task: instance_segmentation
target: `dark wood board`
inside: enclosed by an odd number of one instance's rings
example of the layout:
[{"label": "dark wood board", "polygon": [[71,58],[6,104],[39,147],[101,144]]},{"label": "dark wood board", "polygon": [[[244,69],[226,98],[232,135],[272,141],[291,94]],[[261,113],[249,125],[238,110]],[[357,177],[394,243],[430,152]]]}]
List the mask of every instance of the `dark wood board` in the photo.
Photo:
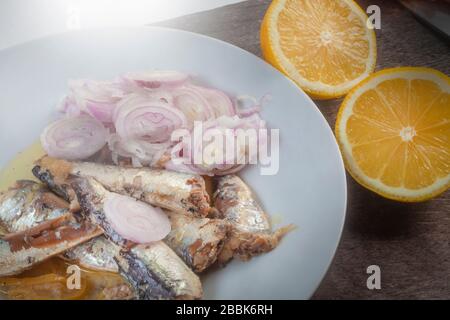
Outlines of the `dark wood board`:
[{"label": "dark wood board", "polygon": [[[450,299],[450,191],[430,201],[413,204],[405,204],[385,199],[363,188],[348,175],[348,204],[346,221],[341,241],[332,264],[325,278],[312,298],[319,299]],[[381,30],[377,30],[378,57],[377,70],[397,66],[426,66],[435,68],[450,75],[450,47],[448,40],[436,34],[430,29],[419,22],[397,2],[392,0],[371,1],[358,1],[363,8],[376,3],[381,9]],[[244,2],[163,22],[157,25],[186,30],[203,34],[229,42],[261,57],[259,37],[260,24],[270,0],[249,0]],[[315,101],[333,129],[334,123],[341,100]],[[379,265],[381,269],[381,290],[368,290],[366,286],[366,268],[373,264]]]}]

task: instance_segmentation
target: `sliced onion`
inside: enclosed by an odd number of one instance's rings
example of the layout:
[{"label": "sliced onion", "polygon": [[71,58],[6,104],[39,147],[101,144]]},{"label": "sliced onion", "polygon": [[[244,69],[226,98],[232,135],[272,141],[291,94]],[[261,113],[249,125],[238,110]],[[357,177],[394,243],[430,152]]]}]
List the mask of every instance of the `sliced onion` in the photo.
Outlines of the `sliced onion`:
[{"label": "sliced onion", "polygon": [[187,119],[190,127],[192,126],[194,121],[205,121],[214,118],[214,113],[207,100],[203,95],[201,91],[197,87],[191,86],[184,86],[174,90],[173,93],[174,98],[173,99],[174,106],[183,112]]},{"label": "sliced onion", "polygon": [[241,95],[237,97],[236,98],[236,112],[239,116],[243,117],[247,117],[260,112],[263,104],[264,103],[271,98],[267,95],[263,96],[260,100],[258,100],[254,97],[249,95]]},{"label": "sliced onion", "polygon": [[170,148],[171,144],[170,142],[162,143],[151,143],[142,140],[132,139],[127,140],[122,138],[116,134],[112,134],[108,139],[108,145],[113,154],[113,158],[118,162],[118,156],[127,158],[131,158],[133,166],[138,167],[145,166],[143,165],[155,166],[156,164]]},{"label": "sliced onion", "polygon": [[[177,144],[175,150],[183,150],[174,155],[172,152],[172,156],[185,155],[183,163],[176,163],[172,160],[166,164],[166,168],[170,170],[194,173],[205,175],[221,175],[233,173],[242,169],[250,160],[254,160],[257,155],[253,151],[257,152],[256,148],[249,148],[248,141],[238,140],[237,129],[251,129],[258,130],[265,127],[265,124],[256,113],[252,116],[247,118],[240,118],[237,116],[231,117],[223,116],[203,123],[203,132],[198,131],[196,135],[191,136],[191,141],[182,141]],[[194,163],[195,157],[195,152],[199,152],[203,153],[204,148],[209,147],[209,143],[198,143],[199,139],[205,141],[206,136],[211,136],[217,132],[224,136],[231,131],[231,135],[226,136],[234,140],[234,148],[239,150],[238,154],[226,154],[226,143],[223,143],[223,155],[232,157],[222,159],[225,163],[211,163],[207,162],[203,159],[204,163]],[[261,141],[257,130],[256,134],[257,141],[267,142],[263,136]],[[186,163],[190,156],[191,161]],[[193,149],[197,146],[197,150]]]},{"label": "sliced onion", "polygon": [[240,171],[247,165],[245,164],[240,164],[232,166],[231,166],[227,168],[216,169],[213,171],[214,175],[218,175],[221,176],[235,173]]},{"label": "sliced onion", "polygon": [[84,159],[90,157],[102,148],[106,143],[107,135],[107,131],[101,123],[92,117],[84,115],[74,118],[65,118],[56,121],[47,126],[41,135],[41,142],[44,149],[49,156],[59,158],[70,160]]},{"label": "sliced onion", "polygon": [[124,238],[137,243],[148,243],[161,240],[167,236],[171,229],[170,221],[162,209],[150,205],[136,200],[130,197],[113,193],[110,193],[106,199],[103,207],[106,218],[116,232]]},{"label": "sliced onion", "polygon": [[63,113],[68,117],[76,117],[80,115],[81,114],[81,110],[74,100],[71,96],[65,96],[61,101],[57,107],[57,110]]},{"label": "sliced onion", "polygon": [[114,111],[115,105],[116,104],[98,102],[88,101],[87,101],[85,107],[86,105],[86,110],[88,114],[89,114],[96,119],[104,123],[111,123],[112,121],[112,116]]},{"label": "sliced onion", "polygon": [[[168,169],[201,174],[224,174],[239,171],[244,165],[240,163],[244,160],[253,159],[255,155],[248,154],[255,148],[250,149],[246,143],[239,145],[239,154],[221,164],[209,164],[207,160],[202,164],[188,164],[176,165],[170,160],[169,149],[175,145],[170,139],[174,130],[181,128],[192,129],[195,121],[203,121],[203,134],[208,134],[209,130],[221,130],[232,129],[236,143],[238,129],[258,129],[265,128],[265,122],[260,119],[259,112],[268,95],[259,100],[250,96],[240,96],[233,102],[225,92],[192,84],[187,74],[174,71],[150,71],[152,72],[130,73],[110,81],[74,80],[69,83],[70,92],[60,105],[60,110],[69,117],[92,117],[101,122],[103,130],[111,132],[107,138],[114,162],[119,163],[121,157],[131,160],[132,166],[164,166]],[[96,147],[89,147],[73,153],[66,150],[60,151],[61,145],[54,146],[55,142],[49,141],[47,128],[43,142],[54,155],[60,154],[64,158],[82,159]],[[76,140],[72,140],[66,149],[82,149],[79,145],[85,137],[79,132]],[[193,151],[184,146],[183,153],[193,155]],[[260,143],[267,143],[267,137],[258,137]],[[66,130],[76,131],[75,125],[69,125]],[[91,146],[98,140],[92,139]],[[190,137],[195,140],[203,137]],[[176,146],[183,146],[183,141]],[[100,140],[105,139],[104,135]]]},{"label": "sliced onion", "polygon": [[187,74],[175,71],[151,71],[147,72],[143,72],[129,73],[123,76],[124,79],[132,81],[138,85],[147,88],[153,88],[151,89],[159,88],[165,86],[177,86],[181,85],[187,81],[189,77]]},{"label": "sliced onion", "polygon": [[117,100],[123,97],[124,93],[117,81],[98,81],[87,79],[73,79],[69,80],[68,84],[70,91],[74,93],[76,97],[91,100],[101,101],[104,102],[111,101],[111,99]]},{"label": "sliced onion", "polygon": [[203,170],[201,170],[192,165],[186,164],[182,164],[178,163],[176,164],[171,160],[166,163],[164,167],[166,170],[192,174],[205,175],[209,175],[210,173]]},{"label": "sliced onion", "polygon": [[236,114],[234,105],[230,98],[222,91],[214,89],[202,87],[197,87],[202,93],[205,98],[206,99],[216,118],[222,116],[233,116]]},{"label": "sliced onion", "polygon": [[141,94],[145,95],[150,99],[162,102],[170,105],[173,106],[173,94],[168,90],[161,89],[157,90],[147,90]]},{"label": "sliced onion", "polygon": [[134,95],[125,99],[118,105],[113,117],[117,134],[124,139],[135,139],[144,140],[151,143],[159,143],[168,141],[173,131],[179,128],[185,127],[187,123],[185,116],[182,112],[166,103],[156,100],[149,99],[145,97]]},{"label": "sliced onion", "polygon": [[173,88],[169,87],[149,88],[142,86],[138,84],[132,80],[123,76],[118,78],[118,82],[121,89],[126,95],[136,95],[144,97],[148,97],[150,99],[168,103],[173,105],[173,97],[172,92]]},{"label": "sliced onion", "polygon": [[86,113],[104,123],[108,123],[112,122],[112,115],[117,102],[123,97],[124,93],[119,84],[115,82],[84,80],[71,80],[69,83],[69,87],[71,92],[69,96],[71,101],[75,103],[81,111]]}]

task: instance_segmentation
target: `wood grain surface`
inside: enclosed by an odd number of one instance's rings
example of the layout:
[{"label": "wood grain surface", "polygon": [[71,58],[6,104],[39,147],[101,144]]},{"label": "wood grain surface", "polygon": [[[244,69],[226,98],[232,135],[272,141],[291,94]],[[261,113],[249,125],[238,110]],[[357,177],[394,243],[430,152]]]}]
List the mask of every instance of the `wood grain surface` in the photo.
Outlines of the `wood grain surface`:
[{"label": "wood grain surface", "polygon": [[[348,175],[348,203],[346,223],[339,247],[328,273],[314,295],[315,299],[450,299],[450,194],[449,190],[438,198],[423,203],[407,204],[387,200],[360,186]],[[383,1],[358,1],[364,9],[373,4],[381,7],[381,30],[377,30],[378,57],[377,70],[397,66],[426,66],[435,68],[450,75],[450,46],[447,39],[441,37],[419,22],[396,1],[389,0]],[[160,23],[158,25],[191,31],[203,34],[229,42],[261,57],[259,31],[262,18],[270,2],[269,0],[249,0],[245,2]],[[315,101],[332,128],[341,100]],[[367,275],[366,268],[373,263],[381,267],[381,290],[368,290],[366,286]]]}]

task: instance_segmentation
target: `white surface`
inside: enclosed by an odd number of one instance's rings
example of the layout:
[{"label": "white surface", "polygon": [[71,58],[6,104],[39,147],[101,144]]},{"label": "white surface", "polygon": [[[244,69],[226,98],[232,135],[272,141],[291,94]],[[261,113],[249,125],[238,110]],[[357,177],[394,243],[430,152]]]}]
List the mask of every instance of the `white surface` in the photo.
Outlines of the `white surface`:
[{"label": "white surface", "polygon": [[180,16],[211,9],[229,4],[244,1],[242,0],[0,0],[0,50],[9,46],[47,35],[64,32],[69,30],[111,26],[139,26]]},{"label": "white surface", "polygon": [[55,103],[66,90],[67,78],[80,78],[109,79],[123,72],[150,69],[173,69],[194,74],[196,79],[225,90],[234,95],[245,93],[258,97],[268,93],[272,96],[271,102],[264,107],[262,115],[271,128],[280,128],[281,143],[280,170],[276,176],[261,176],[257,167],[248,168],[242,173],[243,177],[255,191],[267,211],[273,215],[282,218],[282,224],[295,223],[299,228],[288,234],[276,250],[247,262],[232,261],[225,269],[204,276],[205,299],[267,299],[304,299],[310,297],[320,282],[330,263],[339,240],[344,221],[346,202],[346,180],[340,153],[331,130],[322,115],[311,100],[289,80],[262,60],[243,50],[218,40],[186,32],[168,29],[147,27],[143,28],[121,28],[78,32],[50,37],[5,50],[0,53],[0,84],[3,89],[0,100],[0,167],[18,152],[36,139],[44,127],[55,114]]}]

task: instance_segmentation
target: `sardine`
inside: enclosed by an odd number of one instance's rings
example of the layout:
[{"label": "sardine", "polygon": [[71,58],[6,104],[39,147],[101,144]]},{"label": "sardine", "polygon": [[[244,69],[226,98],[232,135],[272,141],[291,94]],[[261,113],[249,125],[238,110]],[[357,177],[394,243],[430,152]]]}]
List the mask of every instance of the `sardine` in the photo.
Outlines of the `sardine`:
[{"label": "sardine", "polygon": [[90,220],[92,223],[97,225],[102,228],[107,239],[108,239],[118,246],[125,248],[129,248],[135,245],[135,243],[124,238],[118,233],[114,229],[106,218],[103,208],[104,203],[111,192],[107,190],[97,181],[93,178],[73,178],[71,185],[77,196],[78,201],[83,211],[82,211],[86,218]]},{"label": "sardine", "polygon": [[42,222],[57,218],[66,215],[71,215],[68,211],[68,203],[52,193],[42,184],[26,180],[16,181],[16,185],[0,195],[0,226],[4,233],[12,233],[26,230],[37,225]]},{"label": "sardine", "polygon": [[[219,219],[197,218],[181,214],[173,213],[169,211],[165,211],[171,221],[171,231],[164,241],[171,249],[175,251],[194,272],[200,273],[213,264],[221,250],[227,236],[229,229],[229,224],[224,220]],[[118,272],[118,266],[114,259],[115,252],[111,247],[111,242],[104,237],[100,236],[65,252],[63,258],[78,264],[86,268],[114,272]]]},{"label": "sardine", "polygon": [[139,299],[161,300],[172,299],[199,299],[202,295],[202,288],[200,280],[178,256],[175,252],[170,249],[164,242],[160,241],[149,244],[136,246],[127,252],[122,251],[117,260],[121,273],[135,289]]},{"label": "sardine", "polygon": [[197,273],[202,272],[216,261],[218,255],[221,251],[227,237],[230,227],[228,222],[220,219],[198,218],[166,211],[170,219],[172,228],[171,231],[164,241],[170,247]]},{"label": "sardine", "polygon": [[99,235],[102,231],[92,224],[74,221],[73,217],[63,216],[58,218],[47,221],[27,230],[7,235],[0,240],[0,276],[8,276],[20,273],[36,264],[56,255],[60,254],[70,248],[78,245]]},{"label": "sardine", "polygon": [[[24,231],[45,222],[64,216],[70,219],[73,214],[68,210],[69,204],[49,191],[47,187],[40,183],[22,180],[17,182],[15,187],[11,188],[0,196],[0,225],[4,234]],[[83,267],[98,270],[105,271],[118,272],[118,268],[111,252],[111,248],[108,241],[102,235],[77,246],[61,254],[62,258],[78,264]]]},{"label": "sardine", "polygon": [[103,209],[104,201],[110,192],[93,178],[74,178],[71,185],[76,194],[82,210],[92,222],[97,224],[102,228],[107,239],[111,241],[115,251],[114,258],[118,265],[120,274],[133,286],[139,299],[179,299],[186,298],[194,299],[202,297],[202,287],[199,279],[169,247],[161,241],[146,245],[137,245],[123,238],[110,226]]},{"label": "sardine", "polygon": [[110,241],[103,236],[99,236],[87,242],[68,250],[61,255],[62,258],[73,263],[75,263],[82,267],[94,270],[118,273],[119,272],[117,264],[114,258],[116,252]]},{"label": "sardine", "polygon": [[32,181],[18,181],[15,186],[0,195],[0,221],[4,234],[0,242],[0,276],[11,275],[19,273],[42,261],[59,254],[72,247],[82,243],[101,234],[102,230],[88,223],[78,221],[68,209],[68,203],[52,194],[45,186]]},{"label": "sardine", "polygon": [[130,288],[126,283],[125,283],[114,286],[104,288],[101,293],[100,299],[105,300],[130,300],[135,298],[133,291]]},{"label": "sardine", "polygon": [[58,194],[69,200],[74,200],[75,198],[68,181],[69,176],[88,177],[93,177],[109,191],[130,196],[147,203],[176,212],[202,217],[206,216],[210,212],[209,197],[205,189],[205,183],[202,176],[162,170],[157,170],[146,168],[133,168],[103,165],[85,162],[70,162],[49,157],[44,157],[38,161],[33,169],[33,174]]},{"label": "sardine", "polygon": [[256,255],[267,252],[275,248],[283,236],[294,228],[293,224],[281,228],[273,232],[271,226],[269,217],[257,202],[249,187],[236,175],[228,175],[218,178],[217,188],[214,194],[214,203],[223,218],[232,225],[232,230],[229,238],[226,242],[218,258],[219,264],[223,264],[229,261],[233,256],[243,260],[247,260]]}]

